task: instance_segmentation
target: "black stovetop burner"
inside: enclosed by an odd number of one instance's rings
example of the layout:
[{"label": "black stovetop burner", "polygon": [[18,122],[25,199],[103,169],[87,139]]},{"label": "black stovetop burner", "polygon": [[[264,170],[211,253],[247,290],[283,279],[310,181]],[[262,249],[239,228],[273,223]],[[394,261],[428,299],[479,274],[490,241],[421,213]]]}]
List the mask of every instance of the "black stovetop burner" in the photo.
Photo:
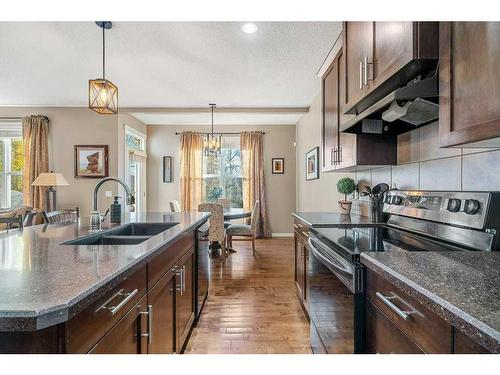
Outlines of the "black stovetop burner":
[{"label": "black stovetop burner", "polygon": [[369,227],[341,228],[311,228],[320,239],[327,242],[346,257],[356,262],[359,258],[359,254],[363,252],[385,252],[397,250],[402,251],[441,251],[464,250],[463,248],[432,239],[388,226]]}]

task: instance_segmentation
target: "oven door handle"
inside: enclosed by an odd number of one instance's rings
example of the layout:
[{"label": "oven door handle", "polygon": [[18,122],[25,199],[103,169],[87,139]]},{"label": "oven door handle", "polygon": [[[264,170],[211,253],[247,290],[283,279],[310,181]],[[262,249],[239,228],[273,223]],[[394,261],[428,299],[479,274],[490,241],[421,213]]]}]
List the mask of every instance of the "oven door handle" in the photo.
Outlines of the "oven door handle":
[{"label": "oven door handle", "polygon": [[346,265],[344,260],[340,259],[332,254],[332,259],[329,259],[322,254],[316,248],[320,246],[315,244],[316,241],[312,240],[311,237],[308,240],[309,246],[314,255],[319,259],[326,265],[333,268],[342,274],[347,274],[353,276],[355,271],[350,267]]}]

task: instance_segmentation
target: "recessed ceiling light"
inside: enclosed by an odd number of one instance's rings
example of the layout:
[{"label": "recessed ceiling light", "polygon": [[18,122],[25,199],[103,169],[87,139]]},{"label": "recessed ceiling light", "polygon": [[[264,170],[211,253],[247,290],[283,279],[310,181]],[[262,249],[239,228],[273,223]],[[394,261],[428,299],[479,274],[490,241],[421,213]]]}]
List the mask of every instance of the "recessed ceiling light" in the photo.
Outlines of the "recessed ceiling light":
[{"label": "recessed ceiling light", "polygon": [[242,27],[242,31],[248,34],[252,34],[256,32],[258,28],[256,24],[252,23],[245,23]]}]

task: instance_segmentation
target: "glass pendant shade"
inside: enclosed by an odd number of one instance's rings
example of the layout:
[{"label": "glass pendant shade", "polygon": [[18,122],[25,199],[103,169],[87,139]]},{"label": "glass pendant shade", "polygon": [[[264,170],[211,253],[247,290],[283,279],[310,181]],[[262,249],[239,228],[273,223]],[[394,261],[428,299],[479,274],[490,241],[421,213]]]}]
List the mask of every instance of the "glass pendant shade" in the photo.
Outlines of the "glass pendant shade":
[{"label": "glass pendant shade", "polygon": [[215,104],[208,104],[211,108],[212,121],[211,122],[212,124],[211,129],[211,133],[206,134],[206,137],[204,141],[204,152],[205,156],[218,156],[221,152],[221,141],[222,135],[218,135],[214,134],[213,127],[214,127],[213,120],[214,110]]},{"label": "glass pendant shade", "polygon": [[118,89],[111,81],[104,79],[96,79],[92,80],[89,80],[89,108],[98,113],[103,114],[114,114],[118,113]]}]

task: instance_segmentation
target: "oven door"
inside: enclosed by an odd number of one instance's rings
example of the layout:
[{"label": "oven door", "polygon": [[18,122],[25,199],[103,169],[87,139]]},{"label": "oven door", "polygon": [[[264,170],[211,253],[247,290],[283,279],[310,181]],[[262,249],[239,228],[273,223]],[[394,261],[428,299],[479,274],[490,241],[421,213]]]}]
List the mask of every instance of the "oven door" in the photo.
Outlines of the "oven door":
[{"label": "oven door", "polygon": [[308,269],[309,283],[309,312],[311,323],[310,327],[311,333],[311,346],[314,353],[336,353],[343,354],[362,353],[364,349],[364,295],[356,290],[361,288],[357,284],[361,279],[362,265],[350,262],[320,241],[317,237],[311,234],[309,240],[309,247],[310,253]]}]

